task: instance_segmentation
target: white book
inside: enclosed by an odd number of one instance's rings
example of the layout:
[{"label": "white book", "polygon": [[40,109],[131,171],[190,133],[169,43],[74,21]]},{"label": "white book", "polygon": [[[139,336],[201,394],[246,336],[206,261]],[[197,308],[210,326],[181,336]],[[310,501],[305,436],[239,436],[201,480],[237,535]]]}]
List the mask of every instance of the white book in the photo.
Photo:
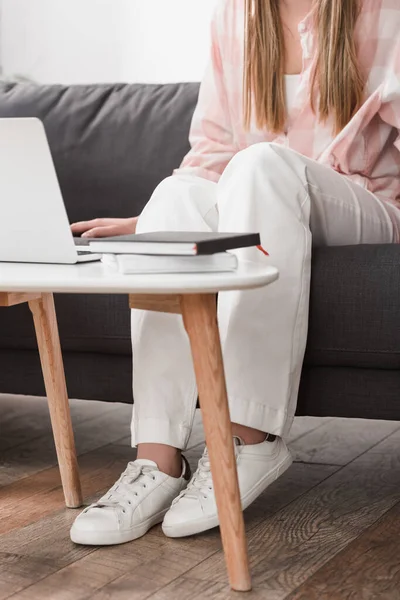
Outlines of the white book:
[{"label": "white book", "polygon": [[102,262],[108,267],[123,274],[155,274],[188,273],[215,272],[222,272],[233,271],[237,269],[238,263],[236,255],[226,252],[209,255],[183,256],[119,254],[102,254]]}]

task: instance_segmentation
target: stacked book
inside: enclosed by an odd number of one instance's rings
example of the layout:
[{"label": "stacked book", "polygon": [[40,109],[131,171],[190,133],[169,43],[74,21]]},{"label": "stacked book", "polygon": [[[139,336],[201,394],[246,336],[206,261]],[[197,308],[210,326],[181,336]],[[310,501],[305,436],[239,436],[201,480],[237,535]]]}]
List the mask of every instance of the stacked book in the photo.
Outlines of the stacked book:
[{"label": "stacked book", "polygon": [[154,232],[156,233],[136,234],[94,239],[90,240],[89,247],[91,252],[102,254],[104,263],[125,274],[140,274],[228,272],[236,270],[238,265],[237,256],[230,251],[235,249],[260,245],[260,234],[242,234],[203,232]]}]

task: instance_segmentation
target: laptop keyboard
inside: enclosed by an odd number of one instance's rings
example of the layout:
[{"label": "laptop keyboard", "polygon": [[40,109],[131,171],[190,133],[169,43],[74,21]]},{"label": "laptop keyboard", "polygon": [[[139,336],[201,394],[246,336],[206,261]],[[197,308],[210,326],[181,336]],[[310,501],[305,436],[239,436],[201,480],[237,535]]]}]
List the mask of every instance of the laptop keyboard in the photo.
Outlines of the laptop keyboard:
[{"label": "laptop keyboard", "polygon": [[76,237],[74,237],[74,242],[76,246],[88,246],[90,242],[90,240],[86,238]]}]

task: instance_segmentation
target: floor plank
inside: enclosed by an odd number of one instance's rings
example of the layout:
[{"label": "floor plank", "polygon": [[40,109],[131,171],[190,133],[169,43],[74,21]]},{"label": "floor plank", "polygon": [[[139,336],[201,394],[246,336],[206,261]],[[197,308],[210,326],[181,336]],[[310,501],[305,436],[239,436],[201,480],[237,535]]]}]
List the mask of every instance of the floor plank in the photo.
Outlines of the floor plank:
[{"label": "floor plank", "polygon": [[[1,453],[0,485],[5,485],[57,464],[57,460],[50,423],[45,420],[40,434],[29,439],[25,443],[10,447]],[[73,424],[77,453],[81,454],[111,443],[120,438],[125,429],[129,431],[129,420],[130,406],[121,405],[114,408],[113,412],[108,411]]]},{"label": "floor plank", "polygon": [[338,554],[305,583],[286,599],[289,600],[355,600],[359,598],[367,599],[398,600],[400,596],[400,568],[399,551],[400,529],[400,503],[398,503],[374,525]]},{"label": "floor plank", "polygon": [[328,421],[306,433],[289,444],[295,461],[337,465],[344,465],[363,453],[399,428],[399,422],[383,421],[375,421],[359,419],[350,419],[336,418]]},{"label": "floor plank", "polygon": [[293,422],[287,441],[290,444],[307,434],[325,425],[326,426],[329,422],[333,420],[332,418],[308,417],[296,417]]},{"label": "floor plank", "polygon": [[[159,590],[155,593],[148,597],[154,600],[211,600],[234,599],[238,600],[242,597],[246,600],[250,599],[253,600],[267,600],[265,596],[257,598],[253,593],[248,593],[241,595],[236,592],[231,591],[228,585],[223,583],[192,579],[185,576],[178,578],[169,585]],[[114,600],[114,595],[105,596],[100,593],[92,596],[90,600]],[[128,600],[128,595],[115,596],[115,600]],[[136,600],[136,596],[132,597]]]},{"label": "floor plank", "polygon": [[[23,527],[56,511],[64,508],[64,498],[61,485],[58,467],[53,467],[17,481],[0,489],[0,534]],[[132,454],[133,450],[128,447],[109,445],[83,455],[79,459],[79,463],[84,499],[110,487],[118,477],[129,461],[133,458]],[[18,511],[14,510],[17,505],[19,507]]]},{"label": "floor plank", "polygon": [[[51,427],[47,400],[41,397],[19,396],[0,394],[1,435],[0,440],[0,454],[12,447],[18,446],[46,433],[51,431]],[[96,416],[103,415],[115,411],[115,405],[109,403],[93,401],[70,400],[70,406],[72,419],[75,426],[79,423],[84,423]]]},{"label": "floor plank", "polygon": [[54,568],[50,562],[46,562],[42,560],[16,554],[0,551],[0,599],[3,600],[10,597],[16,591],[27,588],[30,584],[32,578],[40,579],[53,572]]},{"label": "floor plank", "polygon": [[[186,575],[179,578],[169,585],[150,596],[151,600],[239,600],[243,597],[243,600],[269,600],[269,596],[266,595],[263,589],[254,588],[251,592],[241,595],[231,590],[228,585],[220,582],[210,582],[203,580],[197,580]],[[91,596],[91,600],[114,600],[114,596],[103,596],[96,594]],[[118,600],[128,600],[128,595],[115,599]]]},{"label": "floor plank", "polygon": [[11,597],[15,600],[51,600],[55,598],[65,600],[85,600],[97,591],[100,598],[115,598],[121,597],[138,599],[147,597],[156,589],[165,585],[208,556],[212,550],[207,544],[194,544],[187,540],[183,540],[178,544],[164,538],[160,539],[152,536],[146,536],[132,544],[100,549],[90,554],[79,561],[69,565]]}]

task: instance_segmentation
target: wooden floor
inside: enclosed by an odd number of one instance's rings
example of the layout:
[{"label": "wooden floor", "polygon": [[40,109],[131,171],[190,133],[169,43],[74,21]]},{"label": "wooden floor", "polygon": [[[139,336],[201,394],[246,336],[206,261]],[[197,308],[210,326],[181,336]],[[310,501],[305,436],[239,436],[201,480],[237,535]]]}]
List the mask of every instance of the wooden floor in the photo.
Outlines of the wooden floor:
[{"label": "wooden floor", "polygon": [[[247,599],[282,600],[400,599],[400,423],[356,420],[302,418],[295,421],[291,436],[291,447],[296,461],[292,468],[245,512],[254,587],[254,591],[243,596]],[[143,600],[236,599],[241,597],[228,589],[218,529],[189,539],[173,540],[165,538],[159,526],[139,540],[127,545],[98,549],[75,546],[70,542],[68,532],[77,512],[64,508],[46,404],[44,399],[0,396],[0,599],[28,600]],[[135,454],[129,445],[130,407],[72,400],[71,404],[85,499],[89,503],[112,484]],[[194,465],[202,451],[204,438],[198,417],[188,456]]]}]

